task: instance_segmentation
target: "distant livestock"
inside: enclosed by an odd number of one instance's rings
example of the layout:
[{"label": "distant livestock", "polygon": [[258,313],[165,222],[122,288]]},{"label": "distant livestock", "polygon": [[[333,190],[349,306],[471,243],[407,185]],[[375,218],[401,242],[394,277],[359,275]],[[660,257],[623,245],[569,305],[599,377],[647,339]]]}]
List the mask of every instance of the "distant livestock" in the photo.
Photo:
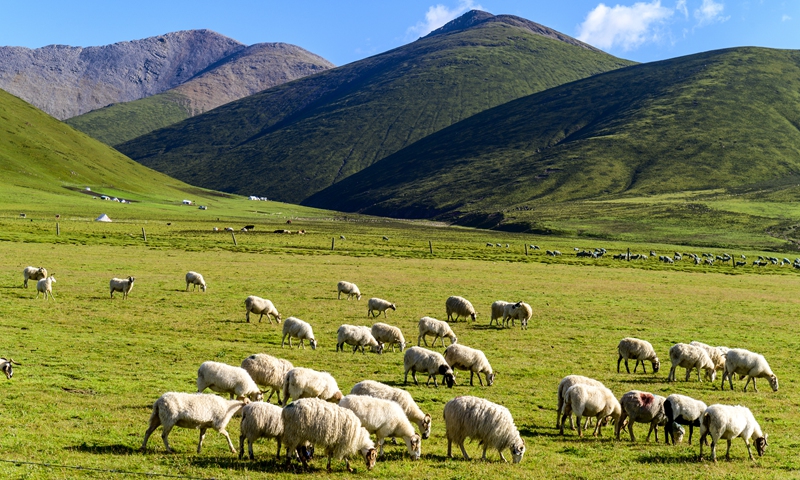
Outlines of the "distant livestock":
[{"label": "distant livestock", "polygon": [[198,285],[204,293],[206,291],[207,285],[202,275],[196,272],[190,271],[185,275],[186,285],[186,291],[188,291],[191,284],[193,292]]},{"label": "distant livestock", "polygon": [[130,275],[127,279],[112,278],[109,285],[110,293],[110,297],[113,298],[114,292],[122,292],[123,296],[123,299],[127,299],[129,294],[132,289],[135,279],[136,278]]},{"label": "distant livestock", "polygon": [[27,266],[23,271],[24,284],[24,288],[28,288],[28,280],[40,280],[48,277],[47,270],[43,267],[39,267]]}]

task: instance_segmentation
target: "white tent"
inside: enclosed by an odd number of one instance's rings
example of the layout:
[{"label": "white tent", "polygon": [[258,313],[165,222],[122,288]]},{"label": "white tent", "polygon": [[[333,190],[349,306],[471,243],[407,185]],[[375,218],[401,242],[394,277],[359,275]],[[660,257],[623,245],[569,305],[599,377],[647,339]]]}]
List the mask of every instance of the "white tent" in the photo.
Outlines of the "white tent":
[{"label": "white tent", "polygon": [[112,220],[104,213],[95,219],[95,221],[102,222],[112,222]]}]

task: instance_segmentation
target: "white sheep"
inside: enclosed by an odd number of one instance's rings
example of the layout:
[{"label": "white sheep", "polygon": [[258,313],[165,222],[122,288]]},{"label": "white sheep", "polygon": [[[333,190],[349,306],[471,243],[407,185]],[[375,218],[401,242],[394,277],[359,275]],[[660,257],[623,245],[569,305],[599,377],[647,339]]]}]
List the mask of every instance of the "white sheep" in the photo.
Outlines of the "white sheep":
[{"label": "white sheep", "polygon": [[401,330],[397,327],[383,323],[375,323],[371,328],[371,334],[378,342],[382,343],[386,346],[391,346],[393,353],[395,344],[399,346],[401,352],[405,351],[406,342]]},{"label": "white sheep", "polygon": [[277,310],[272,301],[251,295],[245,299],[246,315],[246,321],[250,323],[250,313],[256,314],[260,314],[259,323],[260,323],[264,315],[266,314],[271,325],[273,316],[279,325],[282,319],[280,314]]},{"label": "white sheep", "polygon": [[410,393],[402,389],[389,386],[379,382],[371,380],[365,380],[358,383],[351,389],[350,394],[355,395],[366,395],[393,401],[399,404],[404,411],[408,419],[418,425],[422,439],[429,438],[431,430],[431,416],[422,411],[413,399]]},{"label": "white sheep", "polygon": [[486,356],[482,351],[458,344],[452,344],[444,350],[444,357],[451,368],[466,371],[470,371],[470,386],[473,386],[473,379],[476,372],[479,379],[480,385],[484,386],[481,377],[481,372],[485,375],[487,382],[487,386],[492,386],[496,375],[493,370]]},{"label": "white sheep", "polygon": [[492,325],[492,322],[496,322],[499,327],[501,325],[500,320],[504,318],[506,305],[512,304],[512,302],[497,300],[492,303],[491,307],[491,311],[490,326]]},{"label": "white sheep", "polygon": [[729,350],[725,347],[714,347],[704,343],[697,341],[692,341],[690,344],[704,349],[711,359],[714,365],[715,372],[718,371],[723,371],[724,373],[724,368],[727,350]]},{"label": "white sheep", "polygon": [[693,433],[693,428],[700,425],[700,417],[708,406],[703,402],[684,395],[676,394],[671,394],[665,399],[664,406],[664,410],[667,421],[664,428],[665,432],[665,441],[669,444],[671,439],[673,445],[676,444],[674,436],[674,424],[689,425],[689,444],[691,444]]},{"label": "white sheep", "polygon": [[[600,387],[606,387],[600,382],[591,378],[579,375],[568,375],[559,382],[557,393],[557,406],[556,410],[557,414],[557,419],[556,428],[561,428],[561,416],[563,412],[565,394],[568,389],[574,385],[581,384]],[[574,429],[573,423],[571,414],[568,417],[570,421],[570,429]]]},{"label": "white sheep", "polygon": [[159,425],[163,425],[162,438],[168,453],[174,453],[168,442],[168,436],[171,430],[175,426],[186,428],[200,428],[200,436],[196,453],[200,453],[206,430],[212,428],[225,436],[231,453],[237,453],[226,429],[227,424],[231,419],[245,404],[249,403],[249,399],[237,400],[226,400],[219,396],[211,394],[196,394],[169,392],[162,395],[154,404],[148,427],[140,451],[145,452],[149,437]]},{"label": "white sheep", "polygon": [[[328,458],[327,469],[330,474],[332,458],[345,459],[348,471],[352,472],[348,457],[357,452],[363,456],[368,470],[373,468],[378,457],[369,433],[361,426],[361,422],[352,411],[316,398],[306,398],[295,401],[284,408],[282,412],[282,418],[284,426],[284,444],[287,454],[287,466],[291,460],[290,452],[306,442],[323,449]],[[303,466],[307,467],[307,458],[300,456]]]},{"label": "white sheep", "polygon": [[47,300],[49,295],[54,301],[54,295],[52,291],[52,284],[57,283],[55,278],[52,274],[46,278],[38,280],[37,283],[37,299],[42,292],[44,295],[44,299]]},{"label": "white sheep", "polygon": [[269,397],[264,401],[269,402],[273,394],[277,393],[278,404],[282,406],[281,396],[281,392],[287,373],[295,367],[287,360],[278,358],[265,354],[253,354],[242,361],[241,368],[246,370],[255,383],[269,388],[271,391]]},{"label": "white sheep", "polygon": [[281,407],[264,402],[255,402],[245,405],[242,409],[242,420],[240,426],[239,449],[239,459],[242,459],[244,452],[244,442],[247,438],[248,446],[248,451],[250,460],[254,460],[253,443],[260,438],[276,438],[277,446],[276,458],[280,456],[281,438],[283,434],[282,409]]},{"label": "white sheep", "polygon": [[426,386],[429,385],[431,378],[433,378],[434,386],[438,388],[438,384],[436,380],[436,375],[440,373],[443,377],[443,382],[451,389],[455,382],[453,371],[442,355],[437,352],[433,352],[417,346],[409,348],[404,355],[404,385],[407,381],[408,372],[412,371],[412,378],[417,386],[416,371],[425,372],[429,374]]},{"label": "white sheep", "polygon": [[705,371],[705,375],[713,382],[717,376],[714,368],[714,364],[704,348],[692,345],[681,343],[677,343],[670,348],[669,352],[670,360],[672,365],[668,377],[668,381],[675,381],[676,373],[676,368],[680,366],[686,369],[686,381],[688,381],[692,370],[697,368],[697,377],[699,382],[702,382],[700,374],[701,369]]},{"label": "white sheep", "polygon": [[128,296],[134,284],[135,278],[136,277],[130,276],[126,279],[114,278],[111,279],[109,284],[110,294],[110,298],[113,298],[113,292],[122,292],[123,296],[123,299],[127,299]]},{"label": "white sheep", "polygon": [[326,401],[333,402],[337,402],[342,398],[342,394],[335,379],[331,374],[314,370],[309,368],[300,367],[296,367],[287,372],[283,385],[284,405],[289,403],[290,398],[298,399],[305,398],[319,398]]},{"label": "white sheep", "polygon": [[655,351],[650,343],[644,340],[629,337],[621,340],[618,345],[618,350],[619,356],[617,364],[617,371],[620,372],[620,362],[624,359],[627,372],[630,373],[628,363],[628,359],[632,359],[636,360],[634,370],[634,374],[640,362],[646,374],[645,361],[650,361],[653,369],[653,373],[657,373],[660,367],[660,363]]},{"label": "white sheep", "polygon": [[477,314],[472,304],[465,298],[458,296],[451,296],[446,301],[447,320],[457,321],[460,316],[471,317],[473,321],[476,321]]},{"label": "white sheep", "polygon": [[637,422],[650,424],[650,428],[646,439],[649,442],[650,434],[655,432],[655,440],[658,441],[658,431],[657,427],[666,423],[667,419],[664,410],[665,397],[647,392],[633,390],[624,394],[620,400],[622,408],[622,413],[615,425],[615,433],[618,441],[620,438],[620,432],[624,427],[626,418],[631,442],[635,442],[635,437],[633,431],[633,425]]},{"label": "white sheep", "polygon": [[502,451],[508,447],[511,451],[513,463],[518,463],[522,460],[525,450],[525,444],[514,424],[513,418],[507,408],[484,399],[471,396],[461,396],[449,401],[444,408],[443,415],[445,422],[448,445],[448,457],[452,458],[452,443],[455,442],[460,448],[465,459],[470,460],[464,446],[464,441],[468,438],[479,441],[483,448],[483,459],[486,460],[486,452],[489,447],[497,449],[503,462],[507,462]]},{"label": "white sheep", "polygon": [[353,354],[361,347],[362,353],[365,353],[365,346],[369,346],[374,353],[382,354],[384,346],[373,337],[370,327],[362,326],[356,326],[344,324],[337,329],[337,342],[336,351],[344,351],[344,344],[353,345]]},{"label": "white sheep", "polygon": [[24,288],[28,288],[28,280],[40,280],[48,277],[47,270],[43,267],[38,267],[28,266],[23,270],[24,284]]},{"label": "white sheep", "polygon": [[408,419],[400,405],[393,401],[370,396],[356,395],[348,395],[339,400],[339,406],[353,411],[359,419],[363,427],[371,434],[375,433],[379,447],[379,455],[383,456],[384,438],[389,437],[400,437],[404,440],[412,460],[418,460],[421,455],[421,439]]},{"label": "white sheep", "polygon": [[732,439],[740,437],[744,440],[750,459],[754,461],[750,446],[750,440],[754,439],[758,455],[762,457],[768,444],[767,434],[763,434],[760,426],[749,409],[743,406],[732,406],[717,404],[708,407],[702,415],[700,427],[701,440],[700,451],[700,459],[702,459],[703,441],[707,435],[711,435],[712,439],[711,445],[712,459],[716,463],[716,444],[722,438],[727,440],[726,460],[730,460],[730,450]]},{"label": "white sheep", "polygon": [[734,374],[740,375],[740,380],[743,376],[747,376],[747,381],[744,388],[744,392],[752,379],[753,384],[753,388],[757,393],[756,382],[756,378],[767,378],[773,391],[777,391],[779,386],[777,377],[772,371],[767,361],[762,355],[743,349],[730,349],[727,353],[725,367],[722,379],[722,390],[727,376],[732,391],[733,389],[732,381]]},{"label": "white sheep", "polygon": [[12,365],[22,365],[16,362],[11,358],[5,359],[7,358],[0,358],[0,370],[6,375],[7,379],[11,379],[13,375],[13,369]]},{"label": "white sheep", "polygon": [[441,337],[442,346],[444,347],[444,338],[446,337],[450,339],[451,345],[457,343],[457,337],[447,322],[426,316],[421,318],[418,323],[419,332],[418,341],[418,347],[423,341],[427,347],[428,346],[426,338],[427,335],[431,335],[435,338],[432,343],[435,347],[435,341]]},{"label": "white sheep", "polygon": [[199,284],[202,291],[206,293],[207,285],[202,275],[198,273],[193,271],[188,271],[185,276],[186,284],[186,291],[188,291],[191,284],[193,292]]},{"label": "white sheep", "polygon": [[[386,300],[374,297],[368,300],[368,316],[372,315],[374,317],[379,316],[382,312],[386,318],[387,317],[386,312],[387,309],[391,309],[396,312],[396,305]],[[378,312],[377,316],[374,312]]]},{"label": "white sheep", "polygon": [[357,300],[361,300],[361,294],[359,289],[356,284],[344,281],[339,281],[337,285],[337,292],[338,290],[337,298],[340,299],[341,297],[341,293],[347,293],[347,299],[350,300],[352,296],[355,296]]},{"label": "white sheep", "polygon": [[253,401],[261,401],[263,397],[262,393],[247,371],[241,367],[237,367],[218,362],[208,361],[202,363],[198,370],[197,379],[197,392],[201,393],[207,388],[219,393],[229,393],[232,400],[235,396],[239,399],[246,397]]},{"label": "white sheep", "polygon": [[521,328],[527,329],[528,325],[528,322],[532,316],[533,312],[532,307],[526,303],[521,301],[516,303],[504,306],[504,312],[503,323],[504,327],[508,325],[509,319],[512,326],[515,326],[515,320],[520,320]]},{"label": "white sheep", "polygon": [[567,418],[574,412],[576,416],[578,435],[582,437],[582,417],[595,417],[597,421],[593,434],[595,436],[601,436],[601,427],[610,419],[617,422],[621,415],[621,405],[612,392],[607,387],[582,384],[575,384],[566,391],[564,397],[563,414],[561,419],[560,434],[564,435],[564,424]]},{"label": "white sheep", "polygon": [[284,347],[286,338],[288,337],[290,349],[292,346],[292,337],[300,339],[299,345],[304,349],[304,339],[308,340],[312,350],[316,350],[318,345],[313,333],[311,326],[306,322],[295,317],[288,317],[283,325],[282,348]]}]

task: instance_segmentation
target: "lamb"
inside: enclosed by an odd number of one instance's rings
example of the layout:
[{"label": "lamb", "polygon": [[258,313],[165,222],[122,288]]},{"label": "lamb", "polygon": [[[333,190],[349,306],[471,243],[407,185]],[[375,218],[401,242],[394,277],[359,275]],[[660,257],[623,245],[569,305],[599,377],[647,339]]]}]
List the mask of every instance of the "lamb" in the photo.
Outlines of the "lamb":
[{"label": "lamb", "polygon": [[371,328],[371,334],[377,341],[382,343],[386,346],[391,346],[393,353],[395,344],[399,346],[401,352],[403,352],[406,346],[406,342],[401,330],[397,327],[382,323],[375,323]]},{"label": "lamb", "polygon": [[283,434],[282,409],[281,407],[264,402],[256,402],[245,405],[242,409],[242,419],[240,427],[239,448],[239,459],[242,459],[244,452],[244,442],[246,438],[248,442],[248,451],[250,460],[254,460],[253,443],[260,438],[275,438],[277,442],[277,448],[276,457],[280,457],[281,439]]},{"label": "lamb", "polygon": [[416,376],[416,371],[427,372],[429,376],[425,386],[429,385],[431,378],[433,378],[434,386],[438,388],[438,384],[436,380],[436,375],[440,373],[443,377],[443,382],[451,389],[455,382],[453,371],[441,354],[427,350],[419,346],[411,348],[404,353],[404,367],[405,371],[404,384],[408,383],[407,382],[408,371],[412,371],[412,377],[416,385],[419,385]]},{"label": "lamb", "polygon": [[728,349],[724,347],[714,347],[698,341],[693,341],[689,344],[699,347],[703,348],[709,356],[713,363],[715,371],[724,371],[725,359],[726,359],[725,354],[726,355]]},{"label": "lamb", "polygon": [[266,314],[271,325],[273,316],[280,325],[282,317],[270,300],[251,295],[245,299],[246,315],[246,321],[250,323],[250,313],[256,314],[260,314],[259,323],[260,323],[264,315]]},{"label": "lamb", "polygon": [[732,381],[734,373],[740,375],[740,380],[743,376],[747,376],[747,381],[744,388],[745,393],[751,379],[753,383],[753,388],[757,393],[756,382],[756,378],[767,378],[773,391],[777,391],[779,386],[777,377],[772,371],[766,360],[762,355],[743,349],[730,349],[726,355],[726,361],[722,381],[722,388],[724,391],[724,383],[727,376],[730,387],[733,391]]},{"label": "lamb", "polygon": [[702,382],[700,375],[700,369],[705,370],[707,376],[713,382],[717,376],[714,368],[714,364],[704,348],[683,343],[679,343],[672,346],[669,351],[670,358],[672,365],[668,377],[668,381],[675,381],[675,373],[678,366],[682,367],[686,369],[686,381],[688,381],[692,370],[697,369],[698,382]]},{"label": "lamb", "polygon": [[38,267],[28,266],[23,270],[24,284],[24,288],[28,288],[28,280],[40,280],[48,277],[47,270],[43,267]]},{"label": "lamb", "polygon": [[621,340],[618,345],[618,350],[619,356],[617,364],[617,371],[620,372],[620,362],[624,359],[627,372],[630,373],[628,363],[628,359],[633,359],[637,361],[634,368],[634,374],[640,362],[646,374],[645,361],[649,360],[652,363],[653,373],[658,373],[660,366],[660,362],[652,346],[649,342],[642,340],[628,337]]},{"label": "lamb", "polygon": [[486,452],[489,447],[497,449],[502,460],[507,463],[502,451],[510,447],[513,462],[518,463],[522,460],[525,450],[525,444],[514,424],[513,418],[507,408],[484,399],[471,396],[460,396],[451,400],[445,405],[443,413],[446,427],[446,434],[448,441],[448,457],[452,458],[452,443],[455,442],[460,448],[465,459],[470,460],[464,446],[464,441],[468,438],[479,441],[483,448],[483,459],[486,460]]},{"label": "lamb", "polygon": [[294,337],[300,340],[299,344],[304,350],[304,339],[308,339],[312,350],[316,350],[318,345],[313,333],[311,326],[306,322],[295,317],[288,317],[283,326],[282,349],[288,336],[290,348],[292,347],[291,339]]},{"label": "lamb", "polygon": [[54,301],[54,295],[52,291],[52,284],[57,283],[55,278],[52,274],[46,278],[38,280],[37,283],[37,299],[40,293],[44,293],[44,299],[47,300],[49,295]]},{"label": "lamb", "polygon": [[110,292],[110,297],[113,298],[113,292],[122,292],[123,296],[123,299],[127,299],[128,295],[132,289],[135,279],[136,278],[130,275],[127,279],[113,278],[111,279],[109,284]]},{"label": "lamb", "polygon": [[199,284],[202,291],[206,293],[207,285],[202,275],[194,271],[190,271],[186,274],[185,278],[187,286],[185,287],[188,292],[190,284],[192,287],[193,292]]},{"label": "lamb", "polygon": [[[290,453],[303,443],[308,442],[323,449],[328,458],[327,469],[331,473],[331,461],[334,456],[338,459],[345,458],[347,470],[352,472],[348,457],[357,452],[363,455],[368,471],[374,467],[377,457],[377,453],[366,429],[361,426],[361,422],[352,411],[316,398],[304,398],[294,402],[283,409],[282,416],[284,427],[284,441],[287,454],[287,467],[291,459]],[[301,455],[302,466],[307,467],[307,459]]]},{"label": "lamb", "polygon": [[492,322],[496,322],[499,327],[500,325],[500,320],[498,319],[503,319],[505,315],[505,307],[513,302],[498,300],[493,302],[491,306],[491,310],[490,327],[492,324]]},{"label": "lamb", "polygon": [[511,325],[515,326],[515,320],[520,320],[521,328],[527,329],[529,319],[532,317],[533,311],[531,305],[521,301],[516,303],[505,306],[504,311],[503,323],[506,327],[510,319]]},{"label": "lamb", "polygon": [[564,399],[563,414],[561,419],[560,434],[564,435],[564,424],[568,416],[575,412],[579,438],[583,436],[582,427],[582,416],[594,416],[597,420],[593,435],[601,437],[601,428],[609,417],[614,421],[618,421],[621,415],[621,406],[610,389],[602,386],[594,386],[580,383],[572,386],[565,392]]},{"label": "lamb", "polygon": [[693,433],[693,428],[700,425],[700,418],[707,407],[705,403],[687,396],[676,394],[671,394],[666,399],[664,403],[664,410],[667,421],[664,428],[665,432],[665,440],[668,445],[672,439],[672,445],[676,444],[674,436],[674,424],[689,425],[689,444],[691,444]]},{"label": "lamb", "polygon": [[701,438],[700,457],[702,461],[703,439],[710,434],[712,438],[711,446],[712,460],[716,463],[716,446],[721,437],[727,440],[726,460],[730,460],[730,449],[732,439],[739,437],[743,438],[751,461],[755,461],[750,448],[750,440],[754,439],[758,455],[763,457],[767,446],[767,434],[763,434],[760,426],[749,409],[742,406],[731,406],[716,404],[708,407],[702,415],[700,429]]},{"label": "lamb", "polygon": [[[374,317],[379,316],[381,312],[384,313],[385,318],[387,317],[386,312],[387,309],[391,309],[396,312],[396,305],[386,300],[374,297],[368,300],[368,316],[372,315]],[[375,313],[377,310],[378,314],[376,316]]]},{"label": "lamb", "polygon": [[339,281],[337,285],[338,294],[336,298],[341,299],[341,293],[347,293],[347,299],[350,300],[352,296],[355,296],[357,300],[361,300],[361,295],[360,291],[357,286],[353,283],[348,282],[344,281]]},{"label": "lamb", "polygon": [[369,327],[363,326],[357,326],[342,324],[337,331],[337,342],[336,351],[344,351],[344,344],[353,345],[353,354],[361,347],[362,353],[365,353],[364,347],[369,346],[373,352],[380,354],[383,352],[383,344],[377,341],[373,336]]},{"label": "lamb", "polygon": [[481,377],[481,372],[485,375],[487,382],[487,386],[492,386],[496,375],[488,361],[483,351],[458,344],[452,344],[445,349],[444,356],[447,363],[454,369],[470,371],[470,386],[473,386],[473,379],[476,372],[481,386],[484,386]]},{"label": "lamb", "polygon": [[21,365],[10,358],[8,359],[4,358],[0,358],[0,370],[6,375],[7,379],[11,379],[13,375],[13,369],[12,365]]},{"label": "lamb", "polygon": [[440,338],[444,348],[444,338],[446,337],[450,339],[451,345],[457,343],[457,338],[447,322],[438,320],[431,317],[422,317],[418,322],[419,327],[418,346],[423,342],[428,346],[425,336],[430,335],[435,336],[432,345],[435,345],[435,341]]},{"label": "lamb", "polygon": [[655,430],[655,440],[658,441],[658,431],[657,426],[665,424],[667,420],[664,410],[664,406],[665,398],[651,393],[632,390],[623,395],[620,401],[622,408],[622,413],[619,419],[615,425],[615,433],[618,441],[620,438],[620,433],[623,427],[627,418],[629,423],[627,424],[631,442],[635,442],[635,437],[633,431],[633,425],[635,422],[646,423],[650,423],[650,427],[646,441],[649,441],[650,435]]},{"label": "lamb", "polygon": [[186,428],[200,428],[200,436],[196,453],[200,453],[205,434],[208,428],[212,428],[224,436],[227,440],[230,452],[237,453],[226,429],[227,424],[236,413],[240,411],[243,406],[249,403],[249,399],[237,400],[226,400],[219,396],[211,394],[196,394],[169,392],[162,395],[154,404],[148,427],[140,450],[144,452],[150,436],[159,425],[163,425],[162,438],[168,453],[174,453],[168,442],[168,436],[171,430],[175,426]]},{"label": "lamb", "polygon": [[288,404],[290,399],[312,398],[316,397],[329,402],[337,402],[343,397],[336,381],[331,374],[314,370],[309,368],[300,367],[296,367],[287,372],[283,385],[284,405]]},{"label": "lamb", "polygon": [[431,430],[431,416],[425,413],[421,410],[413,399],[410,393],[402,389],[389,386],[379,382],[370,380],[365,380],[358,383],[351,389],[350,394],[355,395],[366,395],[393,401],[398,403],[404,411],[408,419],[418,425],[422,439],[429,438]]},{"label": "lamb", "polygon": [[[600,382],[591,378],[579,375],[568,375],[559,382],[557,394],[557,419],[556,428],[561,428],[561,416],[565,402],[565,395],[567,390],[574,385],[581,384],[599,387],[606,387]],[[570,428],[574,429],[573,423],[571,415],[567,415],[570,421]]]},{"label": "lamb", "polygon": [[376,434],[379,447],[379,456],[383,455],[384,438],[389,437],[400,437],[404,440],[412,460],[418,460],[421,455],[421,439],[406,416],[401,406],[396,402],[370,396],[356,395],[351,394],[344,397],[339,401],[339,406],[353,411],[359,419],[363,427],[371,434]]},{"label": "lamb", "polygon": [[476,321],[477,314],[473,306],[469,301],[462,297],[456,296],[451,296],[446,301],[447,320],[457,321],[460,316],[471,317],[473,321]]},{"label": "lamb", "polygon": [[291,362],[265,354],[253,354],[242,361],[241,368],[245,369],[256,384],[265,386],[271,389],[270,396],[264,401],[269,402],[273,394],[277,393],[278,404],[282,406],[281,395],[281,391],[288,371],[294,368]]},{"label": "lamb", "polygon": [[197,392],[200,393],[209,388],[213,391],[221,393],[229,393],[232,400],[235,396],[239,399],[246,397],[253,401],[261,401],[263,397],[262,393],[247,371],[240,367],[231,366],[223,363],[207,361],[202,363],[198,370],[197,383]]}]

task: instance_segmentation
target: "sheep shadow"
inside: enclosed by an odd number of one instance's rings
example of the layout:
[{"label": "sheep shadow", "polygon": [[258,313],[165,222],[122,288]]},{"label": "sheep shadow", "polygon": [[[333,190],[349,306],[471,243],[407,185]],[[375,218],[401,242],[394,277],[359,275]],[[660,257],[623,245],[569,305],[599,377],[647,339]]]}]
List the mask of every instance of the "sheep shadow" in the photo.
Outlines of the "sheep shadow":
[{"label": "sheep shadow", "polygon": [[126,445],[119,444],[101,445],[94,444],[90,445],[84,442],[81,445],[64,447],[65,450],[71,451],[75,451],[83,453],[89,453],[101,455],[130,455],[138,453],[139,449]]},{"label": "sheep shadow", "polygon": [[664,455],[655,453],[657,454],[649,454],[643,455],[637,458],[637,462],[644,464],[679,464],[696,463],[700,462],[699,455],[690,453],[673,455]]},{"label": "sheep shadow", "polygon": [[488,325],[474,324],[471,329],[476,330],[493,330],[498,331],[507,330],[508,328],[500,326],[492,325]]}]

